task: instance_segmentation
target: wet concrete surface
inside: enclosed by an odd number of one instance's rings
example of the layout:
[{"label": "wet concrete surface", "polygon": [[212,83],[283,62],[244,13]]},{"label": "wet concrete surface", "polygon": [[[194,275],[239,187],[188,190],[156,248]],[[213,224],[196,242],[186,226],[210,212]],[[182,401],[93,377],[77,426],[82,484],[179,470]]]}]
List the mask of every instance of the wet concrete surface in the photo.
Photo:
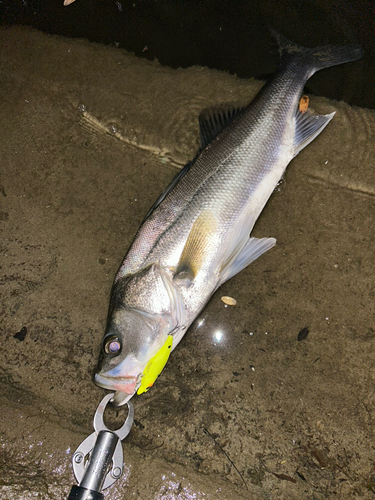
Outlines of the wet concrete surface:
[{"label": "wet concrete surface", "polygon": [[[108,499],[280,499],[373,498],[375,489],[374,448],[374,368],[375,362],[373,217],[375,196],[375,112],[320,98],[311,98],[311,107],[320,113],[338,112],[326,130],[292,162],[282,183],[277,188],[256,225],[253,235],[277,237],[277,246],[219,289],[173,354],[159,379],[147,394],[134,398],[136,422],[124,445],[125,474],[108,493]],[[217,102],[248,102],[261,87],[261,82],[242,80],[227,74],[199,67],[172,70],[112,48],[46,35],[29,29],[13,28],[0,30],[1,250],[1,416],[0,491],[3,499],[65,498],[74,482],[70,464],[72,452],[91,431],[93,414],[104,393],[91,382],[104,329],[110,287],[115,273],[146,212],[173,176],[196,152],[198,145],[197,117],[201,109]],[[236,298],[237,306],[227,306],[219,299],[223,294]],[[124,417],[121,410],[108,416],[116,427]],[[302,328],[310,330],[306,338],[297,340]]]}]

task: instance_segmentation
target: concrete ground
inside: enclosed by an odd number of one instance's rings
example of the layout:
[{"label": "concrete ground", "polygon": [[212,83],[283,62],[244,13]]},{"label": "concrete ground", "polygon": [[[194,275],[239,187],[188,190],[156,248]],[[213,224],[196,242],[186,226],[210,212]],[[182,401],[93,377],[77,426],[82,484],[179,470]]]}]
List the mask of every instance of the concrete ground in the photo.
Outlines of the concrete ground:
[{"label": "concrete ground", "polygon": [[[320,98],[311,98],[310,106],[320,113],[337,112],[324,132],[294,160],[257,223],[253,235],[277,237],[277,246],[227,283],[214,296],[175,351],[151,391],[134,399],[136,422],[124,444],[125,474],[108,492],[107,499],[293,499],[375,498],[374,444],[375,358],[374,291],[375,112]],[[117,49],[47,35],[16,27],[0,30],[0,200],[1,245],[0,490],[2,499],[65,499],[75,481],[71,469],[71,454],[92,429],[93,413],[105,393],[91,382],[103,334],[112,279],[146,212],[176,172],[195,155],[198,145],[197,117],[201,109],[220,102],[249,102],[262,84],[199,67],[175,71],[138,58]],[[124,417],[122,409],[107,416],[118,427]],[[238,300],[236,307],[225,306],[219,298],[226,294]],[[301,341],[299,334],[306,327],[310,333]]]}]

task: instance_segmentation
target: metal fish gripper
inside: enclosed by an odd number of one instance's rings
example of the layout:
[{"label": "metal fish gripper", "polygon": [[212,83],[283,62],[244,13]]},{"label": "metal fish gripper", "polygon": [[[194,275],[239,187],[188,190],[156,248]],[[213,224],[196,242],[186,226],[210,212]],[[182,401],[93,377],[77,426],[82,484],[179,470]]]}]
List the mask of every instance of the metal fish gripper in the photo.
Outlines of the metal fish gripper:
[{"label": "metal fish gripper", "polygon": [[75,452],[72,459],[74,475],[79,484],[72,487],[69,495],[68,500],[103,500],[104,497],[101,491],[111,486],[114,482],[120,478],[123,470],[123,452],[121,441],[130,433],[134,418],[134,408],[130,400],[126,403],[128,407],[128,415],[122,427],[115,431],[110,430],[105,426],[103,418],[105,409],[107,405],[114,395],[112,393],[105,396],[99,405],[95,413],[93,422],[94,432],[81,443]]}]

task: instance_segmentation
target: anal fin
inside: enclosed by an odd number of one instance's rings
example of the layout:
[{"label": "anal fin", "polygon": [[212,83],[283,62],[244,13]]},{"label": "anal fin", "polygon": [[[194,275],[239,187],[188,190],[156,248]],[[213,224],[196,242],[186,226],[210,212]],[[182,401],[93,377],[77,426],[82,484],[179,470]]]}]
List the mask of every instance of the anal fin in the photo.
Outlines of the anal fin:
[{"label": "anal fin", "polygon": [[305,147],[317,137],[332,119],[335,113],[324,115],[319,115],[307,108],[302,110],[298,109],[295,116],[296,123],[294,143],[294,157]]}]

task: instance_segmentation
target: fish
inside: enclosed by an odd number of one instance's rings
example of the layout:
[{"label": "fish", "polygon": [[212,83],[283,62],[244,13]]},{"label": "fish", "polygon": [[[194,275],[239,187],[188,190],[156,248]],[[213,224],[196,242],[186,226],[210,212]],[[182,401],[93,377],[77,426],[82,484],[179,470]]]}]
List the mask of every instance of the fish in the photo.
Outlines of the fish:
[{"label": "fish", "polygon": [[112,404],[119,406],[128,401],[135,393],[141,394],[151,387],[167,362],[169,356],[218,288],[275,245],[276,241],[273,237],[256,238],[250,235],[255,223],[291,160],[323,131],[335,114],[318,115],[308,107],[308,102],[302,94],[306,82],[315,72],[328,67],[360,59],[363,55],[363,49],[357,44],[319,46],[315,48],[306,48],[295,44],[279,33],[275,34],[279,46],[280,60],[278,69],[271,80],[267,82],[249,105],[242,107],[217,106],[200,114],[200,152],[176,176],[150,209],[139,229],[115,277],[111,292],[107,323],[94,380],[98,386],[115,392]]}]

